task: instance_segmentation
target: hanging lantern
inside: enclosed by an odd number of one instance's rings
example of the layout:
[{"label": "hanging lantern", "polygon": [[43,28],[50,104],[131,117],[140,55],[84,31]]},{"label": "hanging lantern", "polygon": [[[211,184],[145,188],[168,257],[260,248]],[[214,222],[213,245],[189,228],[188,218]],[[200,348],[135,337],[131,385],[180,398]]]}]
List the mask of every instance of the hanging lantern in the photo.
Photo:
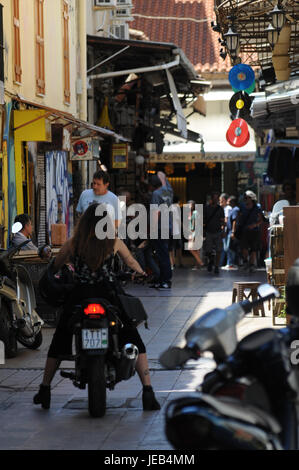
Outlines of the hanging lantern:
[{"label": "hanging lantern", "polygon": [[278,2],[278,5],[275,6],[273,10],[269,12],[269,14],[272,20],[272,23],[275,29],[280,30],[284,26],[285,20],[285,12],[284,10]]},{"label": "hanging lantern", "polygon": [[237,55],[238,48],[239,46],[240,36],[237,32],[233,31],[232,26],[229,26],[229,28],[226,34],[224,34],[225,42],[226,42],[226,46],[230,54],[230,55],[235,56]]},{"label": "hanging lantern", "polygon": [[190,171],[190,167],[189,164],[185,164],[185,172],[189,172]]}]

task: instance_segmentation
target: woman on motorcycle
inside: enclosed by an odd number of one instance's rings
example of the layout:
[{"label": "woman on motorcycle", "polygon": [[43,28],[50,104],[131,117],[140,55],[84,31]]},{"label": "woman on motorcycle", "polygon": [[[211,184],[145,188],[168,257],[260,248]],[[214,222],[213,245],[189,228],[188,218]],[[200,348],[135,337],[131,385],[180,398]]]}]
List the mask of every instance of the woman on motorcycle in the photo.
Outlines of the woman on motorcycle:
[{"label": "woman on motorcycle", "polygon": [[[69,332],[67,326],[73,307],[79,299],[91,297],[97,293],[106,298],[113,297],[113,291],[108,292],[111,285],[111,266],[114,255],[118,252],[129,268],[142,275],[146,275],[124,243],[114,233],[114,237],[107,237],[107,231],[99,237],[97,224],[103,222],[103,216],[96,215],[96,210],[100,204],[91,204],[80,218],[74,234],[62,247],[55,260],[53,269],[57,274],[63,266],[69,264],[74,271],[73,275],[76,286],[66,301],[49,349],[42,383],[39,391],[34,397],[34,404],[42,404],[43,408],[50,408],[50,384],[60,364],[59,356],[71,355],[72,347],[72,336]],[[120,331],[119,338],[120,348],[129,341],[138,347],[139,353],[136,365],[136,370],[143,386],[143,393],[142,398],[144,410],[159,410],[160,406],[155,397],[151,384],[145,346],[136,328],[125,326]],[[110,225],[109,231],[113,227],[111,219],[106,215],[106,219]]]}]

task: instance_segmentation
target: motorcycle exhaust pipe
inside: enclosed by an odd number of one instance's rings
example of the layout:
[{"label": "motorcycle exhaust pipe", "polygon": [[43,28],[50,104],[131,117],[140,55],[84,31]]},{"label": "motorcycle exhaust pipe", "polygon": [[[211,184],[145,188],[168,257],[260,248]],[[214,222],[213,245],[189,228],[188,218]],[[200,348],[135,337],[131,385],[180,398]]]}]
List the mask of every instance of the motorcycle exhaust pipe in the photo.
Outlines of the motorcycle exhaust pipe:
[{"label": "motorcycle exhaust pipe", "polygon": [[139,353],[137,346],[131,343],[127,343],[123,348],[121,352],[121,357],[117,368],[117,372],[116,377],[117,381],[123,380],[127,380],[135,374],[135,368]]}]

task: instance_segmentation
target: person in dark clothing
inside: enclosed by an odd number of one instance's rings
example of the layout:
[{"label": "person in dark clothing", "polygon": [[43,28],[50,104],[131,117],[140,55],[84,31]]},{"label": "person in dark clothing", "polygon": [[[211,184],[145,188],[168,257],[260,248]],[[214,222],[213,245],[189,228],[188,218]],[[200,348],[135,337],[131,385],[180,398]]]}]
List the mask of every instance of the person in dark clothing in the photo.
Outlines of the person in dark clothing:
[{"label": "person in dark clothing", "polygon": [[[245,192],[244,201],[244,206],[241,207],[240,218],[238,224],[242,231],[240,242],[240,247],[242,252],[243,262],[243,269],[249,269],[250,272],[255,272],[257,257],[257,252],[260,248],[260,227],[263,221],[262,212],[261,208],[257,203],[257,199],[255,193],[249,190]],[[235,234],[232,232],[232,239]]]},{"label": "person in dark clothing", "polygon": [[[151,205],[155,205],[159,207],[153,211],[153,221],[157,229],[158,238],[153,241],[159,263],[160,271],[160,276],[159,283],[153,285],[153,287],[160,289],[170,289],[171,287],[172,272],[169,251],[169,238],[172,232],[172,220],[169,216],[169,222],[167,222],[168,226],[164,225],[166,224],[159,208],[162,205],[171,206],[173,202],[173,190],[164,173],[158,172],[151,180],[151,184],[154,189],[151,201]],[[168,238],[163,238],[163,230],[168,234]]]},{"label": "person in dark clothing", "polygon": [[[72,336],[66,328],[75,302],[86,295],[90,296],[99,295],[111,301],[110,294],[107,288],[107,283],[111,276],[111,258],[118,252],[127,265],[135,271],[143,275],[145,274],[124,243],[119,238],[98,238],[96,231],[96,227],[103,217],[95,215],[98,204],[92,204],[86,210],[79,220],[74,236],[65,242],[55,260],[54,267],[54,272],[58,273],[63,266],[71,264],[74,274],[74,288],[69,296],[53,337],[48,353],[43,379],[39,392],[34,397],[34,404],[41,404],[45,409],[50,407],[50,385],[60,363],[59,356],[71,354]],[[145,346],[136,328],[125,327],[119,331],[120,345],[130,342],[135,343],[139,350],[139,354],[136,366],[136,370],[143,385],[143,406],[144,410],[160,409],[151,386],[146,350]]]},{"label": "person in dark clothing", "polygon": [[222,240],[223,236],[223,232],[225,224],[225,216],[223,208],[219,204],[219,196],[220,196],[218,192],[213,192],[210,203],[205,205],[203,217],[204,219],[203,223],[204,225],[205,238],[204,243],[204,250],[209,260],[208,265],[208,271],[211,272],[213,265],[213,252],[215,252],[214,270],[215,274],[219,274],[219,266],[221,254],[223,248],[223,244]]}]

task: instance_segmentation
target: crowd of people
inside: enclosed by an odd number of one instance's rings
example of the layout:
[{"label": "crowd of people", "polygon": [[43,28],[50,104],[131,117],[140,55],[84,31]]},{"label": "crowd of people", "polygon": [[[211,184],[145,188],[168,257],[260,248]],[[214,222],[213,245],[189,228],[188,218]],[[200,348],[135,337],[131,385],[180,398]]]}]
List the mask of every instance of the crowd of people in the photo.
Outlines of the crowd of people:
[{"label": "crowd of people", "polygon": [[[197,213],[195,201],[191,200],[187,203],[188,211],[188,236],[186,240],[181,208],[181,202],[175,194],[166,176],[162,171],[151,177],[148,183],[141,184],[135,201],[131,200],[131,195],[128,190],[120,188],[116,195],[109,189],[110,181],[109,174],[103,171],[99,171],[94,174],[92,187],[82,192],[76,208],[78,216],[86,211],[87,207],[93,203],[110,205],[113,209],[115,228],[119,228],[123,216],[119,204],[119,198],[125,197],[126,207],[135,202],[142,204],[146,208],[148,221],[146,235],[140,238],[132,239],[127,235],[124,241],[127,247],[133,254],[145,273],[148,273],[148,282],[150,287],[163,290],[171,289],[173,270],[177,268],[188,267],[190,263],[183,264],[183,254],[189,253],[195,263],[191,265],[191,270],[199,270],[207,267],[207,271],[218,275],[220,269],[230,271],[242,269],[254,272],[259,263],[258,254],[268,249],[263,242],[263,226],[265,222],[261,208],[254,192],[247,189],[239,205],[236,196],[214,191],[208,197],[202,214]],[[32,235],[32,227],[30,217],[23,213],[15,219],[23,223],[23,230],[15,235],[13,242],[14,246]],[[196,223],[199,218],[203,226],[203,246],[199,249],[195,241],[196,229]],[[162,204],[172,208],[171,215],[168,220],[163,218],[159,209]],[[28,249],[37,249],[32,243],[23,248]],[[127,224],[132,220],[132,216],[127,216]],[[169,232],[169,238],[164,237],[165,230]],[[158,235],[154,239],[150,234],[154,232]],[[158,209],[152,211],[153,206]]]}]

